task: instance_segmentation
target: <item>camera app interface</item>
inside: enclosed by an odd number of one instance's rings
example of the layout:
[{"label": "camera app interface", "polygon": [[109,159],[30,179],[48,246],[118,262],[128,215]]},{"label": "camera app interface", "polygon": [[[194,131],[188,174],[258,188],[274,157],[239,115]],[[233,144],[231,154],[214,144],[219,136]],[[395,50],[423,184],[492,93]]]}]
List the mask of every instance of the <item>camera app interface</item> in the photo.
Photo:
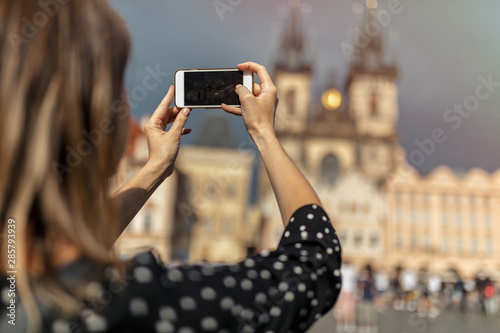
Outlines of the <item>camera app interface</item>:
[{"label": "camera app interface", "polygon": [[243,72],[239,71],[221,72],[184,72],[185,90],[185,105],[219,105],[222,103],[229,105],[239,105],[240,103],[238,96],[235,91],[235,85],[243,83]]}]

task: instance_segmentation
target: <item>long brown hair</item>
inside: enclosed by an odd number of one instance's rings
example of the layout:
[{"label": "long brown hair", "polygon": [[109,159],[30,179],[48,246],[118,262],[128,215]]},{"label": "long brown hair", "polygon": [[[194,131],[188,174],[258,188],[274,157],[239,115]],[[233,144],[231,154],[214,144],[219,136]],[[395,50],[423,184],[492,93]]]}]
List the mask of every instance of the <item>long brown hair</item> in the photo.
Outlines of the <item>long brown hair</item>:
[{"label": "long brown hair", "polygon": [[[121,154],[119,142],[125,129],[120,118],[128,117],[128,105],[124,97],[123,76],[130,49],[129,33],[124,22],[104,0],[72,0],[45,2],[29,0],[0,1],[0,232],[6,232],[8,219],[15,221],[17,283],[21,298],[34,304],[33,294],[39,286],[34,285],[28,270],[29,258],[35,251],[43,256],[42,266],[45,295],[66,295],[56,282],[52,260],[54,249],[52,239],[57,239],[77,247],[82,254],[102,264],[118,264],[117,256],[111,249],[118,232],[114,211],[106,201],[109,177],[115,172]],[[0,250],[3,259],[7,257],[4,233]],[[64,298],[55,296],[53,304]]]}]

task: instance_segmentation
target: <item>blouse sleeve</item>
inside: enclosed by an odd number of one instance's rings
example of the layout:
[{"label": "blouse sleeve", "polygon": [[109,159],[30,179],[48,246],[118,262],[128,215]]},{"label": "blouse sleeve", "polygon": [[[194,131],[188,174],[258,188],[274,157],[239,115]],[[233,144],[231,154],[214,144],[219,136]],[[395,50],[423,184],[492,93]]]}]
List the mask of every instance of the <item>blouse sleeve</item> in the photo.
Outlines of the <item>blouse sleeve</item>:
[{"label": "blouse sleeve", "polygon": [[317,205],[307,205],[297,210],[291,218],[276,251],[266,251],[230,266],[200,265],[166,268],[158,262],[151,252],[143,253],[134,258],[127,285],[102,314],[104,320],[111,320],[106,325],[133,332],[176,332],[183,333],[206,332],[230,333],[235,332],[250,333],[254,332],[279,333],[304,332],[335,304],[341,288],[340,268],[341,252],[339,241],[325,211]]}]

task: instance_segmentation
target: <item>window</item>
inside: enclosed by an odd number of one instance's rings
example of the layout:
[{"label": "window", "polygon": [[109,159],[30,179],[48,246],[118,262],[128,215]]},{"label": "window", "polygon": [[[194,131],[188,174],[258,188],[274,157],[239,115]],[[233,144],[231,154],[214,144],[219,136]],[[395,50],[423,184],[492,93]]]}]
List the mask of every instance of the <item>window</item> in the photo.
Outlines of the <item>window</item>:
[{"label": "window", "polygon": [[423,200],[425,205],[428,205],[429,203],[429,193],[425,192],[423,194]]},{"label": "window", "polygon": [[416,212],[412,210],[410,214],[410,222],[411,224],[415,224],[417,219],[417,214]]},{"label": "window", "polygon": [[455,220],[457,228],[458,227],[460,227],[462,223],[462,217],[460,213],[456,213],[455,216]]},{"label": "window", "polygon": [[376,234],[372,234],[370,238],[370,245],[372,248],[376,248],[378,245],[378,235]]},{"label": "window", "polygon": [[486,213],[484,219],[485,226],[486,228],[490,228],[491,226],[491,215],[488,213]]},{"label": "window", "polygon": [[441,219],[443,227],[444,225],[445,227],[448,223],[448,214],[445,212],[443,212],[442,215],[442,219]]},{"label": "window", "polygon": [[370,112],[371,116],[375,117],[378,116],[378,111],[377,98],[377,94],[375,90],[374,89],[371,93],[370,104]]},{"label": "window", "polygon": [[399,224],[400,223],[402,222],[402,214],[401,210],[396,210],[395,215],[395,222]]},{"label": "window", "polygon": [[345,246],[347,242],[347,235],[345,231],[341,231],[339,234],[339,238],[340,242],[343,246]]},{"label": "window", "polygon": [[473,228],[474,227],[476,226],[476,222],[477,220],[476,215],[475,213],[471,213],[470,218],[470,224]]},{"label": "window", "polygon": [[203,225],[204,232],[209,233],[211,233],[213,229],[213,221],[210,219],[205,219],[204,218],[202,226]]},{"label": "window", "polygon": [[396,237],[395,235],[395,239],[394,241],[396,250],[397,249],[401,249],[402,245],[402,241],[401,236],[397,235]]},{"label": "window", "polygon": [[488,254],[492,254],[493,252],[493,244],[491,240],[487,240],[486,243],[486,253]]},{"label": "window", "polygon": [[296,110],[295,109],[296,104],[295,97],[296,92],[295,89],[291,89],[287,91],[285,97],[285,102],[287,110],[290,115],[294,115]]},{"label": "window", "polygon": [[457,238],[457,244],[456,242],[457,248],[457,253],[462,253],[463,249],[463,245],[462,240],[460,237],[458,240]]},{"label": "window", "polygon": [[445,236],[444,238],[443,236],[441,246],[442,253],[448,253],[448,240]]},{"label": "window", "polygon": [[443,207],[444,206],[446,206],[447,202],[447,198],[446,194],[442,194],[441,199]]},{"label": "window", "polygon": [[425,213],[424,211],[424,224],[429,224],[430,220],[430,214],[427,210]]},{"label": "window", "polygon": [[359,247],[362,245],[362,240],[363,242],[362,235],[360,232],[356,232],[355,236],[354,237],[354,246]]},{"label": "window", "polygon": [[401,202],[402,198],[402,193],[400,191],[396,191],[395,194],[395,198],[396,202],[399,202],[397,203]]},{"label": "window", "polygon": [[225,219],[223,222],[223,227],[224,233],[229,234],[231,234],[233,230],[233,224],[231,219]]},{"label": "window", "polygon": [[426,251],[428,251],[430,248],[430,238],[427,236],[425,236],[423,240],[423,246]]},{"label": "window", "polygon": [[410,241],[410,250],[415,250],[417,247],[417,241],[415,236],[411,236]]},{"label": "window", "polygon": [[327,154],[323,159],[321,166],[321,183],[327,186],[332,187],[334,186],[336,182],[340,172],[340,168],[338,158],[333,154]]},{"label": "window", "polygon": [[458,193],[455,197],[455,204],[458,206],[460,206],[461,200],[460,194],[459,196]]},{"label": "window", "polygon": [[150,233],[152,228],[152,215],[151,211],[146,211],[144,217],[144,232],[146,233]]},{"label": "window", "polygon": [[474,254],[476,254],[478,250],[478,243],[476,239],[473,239],[471,245],[471,252]]},{"label": "window", "polygon": [[473,206],[475,205],[475,196],[473,195],[471,195],[469,199],[470,201],[470,205]]},{"label": "window", "polygon": [[214,198],[217,194],[217,187],[215,183],[213,182],[209,182],[205,185],[204,194],[205,194],[207,198]]}]

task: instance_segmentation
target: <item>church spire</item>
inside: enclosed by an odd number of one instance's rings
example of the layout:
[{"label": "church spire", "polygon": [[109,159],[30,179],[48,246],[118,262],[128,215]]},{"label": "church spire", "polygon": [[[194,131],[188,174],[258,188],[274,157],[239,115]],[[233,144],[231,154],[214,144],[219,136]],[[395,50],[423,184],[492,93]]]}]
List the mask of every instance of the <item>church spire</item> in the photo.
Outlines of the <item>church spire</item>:
[{"label": "church spire", "polygon": [[353,75],[360,73],[380,75],[387,75],[394,78],[398,76],[398,71],[395,59],[391,59],[392,63],[385,60],[385,48],[383,38],[385,32],[383,28],[376,18],[378,14],[377,9],[378,5],[377,0],[366,0],[365,17],[362,26],[356,29],[353,38],[353,54],[351,58],[350,72],[347,84],[349,85]]},{"label": "church spire", "polygon": [[362,68],[369,72],[377,72],[383,69],[384,65],[384,60],[382,34],[382,28],[375,18],[377,7],[377,0],[366,0],[366,6],[367,8],[363,27],[365,29],[361,29],[362,35],[358,36],[355,42],[359,45],[355,45],[358,51],[353,59],[354,66],[355,65]]},{"label": "church spire", "polygon": [[306,55],[307,51],[303,34],[301,18],[301,4],[300,0],[296,0],[292,1],[289,1],[289,16],[285,24],[284,31],[279,49],[278,56],[277,66],[282,69],[290,71],[300,71],[311,67]]}]

